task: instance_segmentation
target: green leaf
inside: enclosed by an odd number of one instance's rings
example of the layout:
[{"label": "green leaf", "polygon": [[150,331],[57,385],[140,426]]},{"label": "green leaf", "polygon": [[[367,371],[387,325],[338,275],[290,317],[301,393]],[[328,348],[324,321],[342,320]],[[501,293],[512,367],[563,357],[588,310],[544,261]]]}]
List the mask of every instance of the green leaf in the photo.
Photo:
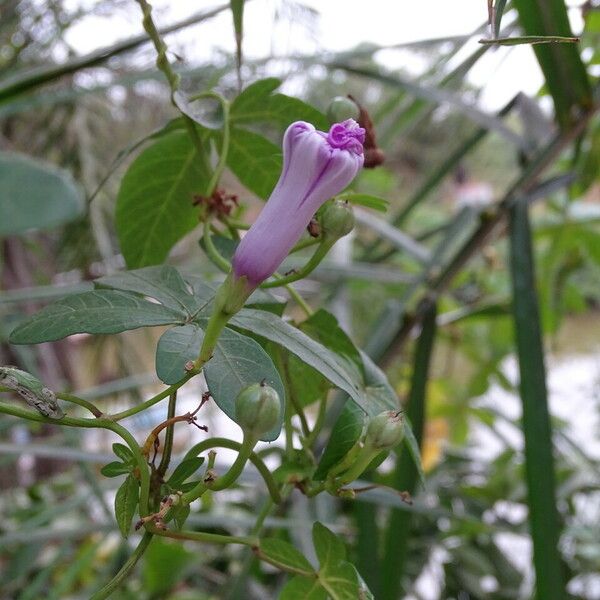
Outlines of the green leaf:
[{"label": "green leaf", "polygon": [[279,596],[279,600],[327,600],[328,596],[318,579],[299,576],[295,576],[287,582],[281,591]]},{"label": "green leaf", "polygon": [[285,392],[280,376],[271,359],[262,347],[254,340],[231,329],[225,328],[219,338],[213,356],[206,364],[204,368],[204,373],[209,390],[216,403],[231,419],[235,421],[235,401],[240,392],[247,386],[264,380],[277,391],[282,403],[280,422],[271,430],[260,438],[265,441],[272,441],[278,438],[281,428],[281,420],[284,414]]},{"label": "green leaf", "polygon": [[284,367],[290,390],[294,397],[295,401],[298,406],[305,407],[309,406],[319,399],[323,398],[331,388],[331,383],[316,370],[305,363],[292,354],[286,353],[284,359]]},{"label": "green leaf", "polygon": [[337,196],[338,199],[347,201],[352,204],[367,207],[382,212],[386,212],[389,207],[389,201],[380,197],[368,194],[351,192],[346,192]]},{"label": "green leaf", "polygon": [[173,102],[182,113],[191,119],[201,127],[210,130],[221,130],[224,124],[224,114],[222,104],[215,97],[204,97],[193,100],[188,99],[185,93],[178,90],[173,95]]},{"label": "green leaf", "polygon": [[[365,387],[370,397],[375,403],[380,404],[386,403],[390,404],[395,403],[395,411],[399,408],[396,394],[394,390],[391,386],[385,374],[365,353],[361,352],[365,371]],[[404,421],[404,443],[407,447],[410,455],[418,474],[420,482],[424,485],[425,479],[420,453],[419,446],[412,429],[410,419],[405,416]]]},{"label": "green leaf", "polygon": [[232,124],[255,124],[263,122],[271,122],[282,128],[286,127],[291,123],[298,120],[310,122],[319,130],[329,130],[328,120],[320,111],[298,99],[282,94],[271,94],[282,82],[275,78],[268,78],[255,82],[249,86],[238,95],[231,105],[230,114]]},{"label": "green leaf", "polygon": [[107,288],[138,293],[155,299],[165,306],[177,311],[186,313],[191,316],[204,302],[204,298],[196,298],[192,295],[189,287],[175,268],[169,265],[159,265],[115,274],[103,277],[94,281],[94,285],[98,288]]},{"label": "green leaf", "polygon": [[502,17],[506,6],[507,0],[495,0],[493,8],[493,26],[494,38],[498,38],[500,33]]},{"label": "green leaf", "polygon": [[206,156],[200,156],[186,132],[174,132],[159,139],[141,153],[131,165],[123,178],[117,199],[115,221],[122,252],[129,267],[133,268],[156,264],[164,260],[175,243],[198,224],[197,210],[192,203],[195,195],[206,193],[210,175],[206,162]]},{"label": "green leaf", "polygon": [[352,368],[346,360],[339,358],[336,354],[277,316],[267,312],[251,309],[243,309],[229,321],[231,325],[251,332],[259,336],[267,339],[281,346],[321,373],[332,383],[344,391],[366,412],[370,415],[375,415],[384,410],[398,409],[397,400],[386,393],[371,393],[381,391],[379,383],[372,391],[366,387],[357,368]]},{"label": "green leaf", "polygon": [[343,329],[339,325],[335,316],[324,309],[319,309],[308,318],[300,324],[300,329],[312,338],[318,341],[345,361],[351,369],[355,369],[362,372],[363,368],[363,362],[359,351]]},{"label": "green leaf", "polygon": [[[335,317],[326,311],[319,310],[299,325],[299,329],[320,343],[333,352],[346,363],[349,370],[357,371],[356,378],[361,379],[362,363],[359,352],[346,334],[339,326]],[[307,406],[324,395],[330,387],[329,382],[317,371],[294,356],[288,353],[286,360],[286,371],[290,381],[290,386],[295,396],[297,403],[302,406]]]},{"label": "green leaf", "polygon": [[47,229],[69,222],[80,216],[84,210],[83,195],[69,174],[50,165],[16,153],[0,152],[0,236],[19,234],[32,229]]},{"label": "green leaf", "polygon": [[204,462],[204,457],[193,457],[184,460],[178,465],[167,482],[169,486],[177,490],[181,484],[182,484],[197,471]]},{"label": "green leaf", "polygon": [[243,24],[244,4],[244,0],[230,0],[230,7],[232,12],[235,36],[236,48],[236,60],[238,72],[238,78],[239,76],[239,69],[241,69],[242,57]]},{"label": "green leaf", "polygon": [[132,466],[122,463],[124,462],[114,461],[103,466],[100,471],[103,476],[111,478],[119,476],[125,474],[129,474],[132,470]]},{"label": "green leaf", "polygon": [[340,561],[346,560],[346,550],[343,542],[329,529],[317,521],[313,524],[312,534],[313,542],[320,565],[320,574],[338,565]]},{"label": "green leaf", "polygon": [[185,129],[185,123],[182,117],[173,118],[163,126],[140,139],[123,149],[119,151],[101,180],[95,189],[87,199],[88,204],[92,202],[118,168],[122,165],[127,158],[147,142],[160,138],[174,131]]},{"label": "green leaf", "polygon": [[[369,403],[375,406],[383,407],[378,410],[376,414],[378,414],[384,410],[397,410],[401,407],[396,393],[390,384],[384,372],[372,361],[368,355],[361,351],[360,353],[364,367],[364,376],[363,387],[364,393]],[[374,416],[370,412],[369,416]]]},{"label": "green leaf", "polygon": [[268,198],[276,184],[282,169],[283,158],[281,148],[274,144],[264,137],[248,130],[236,127],[231,129],[229,152],[227,158],[227,165],[243,185],[262,199]]},{"label": "green leaf", "polygon": [[412,425],[406,415],[404,418],[404,444],[408,450],[411,457],[412,461],[416,468],[418,477],[422,485],[425,485],[425,475],[422,464],[422,460],[418,442],[413,432]]},{"label": "green leaf", "polygon": [[319,579],[322,585],[327,591],[332,600],[355,600],[360,599],[360,589],[357,572],[353,565],[346,561],[342,561],[335,566],[328,569],[323,573],[319,572]]},{"label": "green leaf", "polygon": [[178,529],[181,530],[187,519],[191,511],[191,508],[189,504],[180,504],[172,508],[173,512],[173,519],[175,522]]},{"label": "green leaf", "polygon": [[485,45],[493,45],[512,46],[528,44],[529,45],[545,44],[568,43],[575,43],[579,42],[579,38],[575,37],[553,36],[514,36],[516,37],[488,39],[480,39],[478,43]]},{"label": "green leaf", "polygon": [[143,327],[173,324],[186,320],[184,315],[164,306],[150,302],[132,294],[114,290],[96,290],[77,295],[68,296],[46,307],[15,328],[8,339],[15,344],[32,344],[57,340],[76,333],[105,334],[112,334]]},{"label": "green leaf", "polygon": [[[393,474],[392,487],[397,490],[414,493],[419,477],[424,482],[424,475],[419,450],[424,434],[426,413],[427,385],[437,329],[437,306],[433,305],[424,316],[423,326],[415,348],[410,392],[407,403],[405,418],[405,449],[397,449],[398,455]],[[411,513],[406,511],[396,510],[391,513],[385,536],[385,549],[383,559],[380,563],[381,573],[381,585],[384,597],[397,597],[401,595],[403,577],[406,569],[411,527]],[[414,435],[410,423],[411,419],[414,426]]]},{"label": "green leaf", "polygon": [[165,384],[170,385],[177,383],[186,375],[185,365],[190,361],[194,361],[198,356],[204,335],[203,331],[196,325],[191,324],[170,328],[161,337],[157,346],[155,362],[157,375]]},{"label": "green leaf", "polygon": [[260,541],[259,550],[259,555],[262,560],[284,570],[306,576],[310,576],[315,574],[314,568],[301,552],[296,549],[293,545],[283,540],[272,538],[268,538]]},{"label": "green leaf", "polygon": [[122,535],[126,538],[128,537],[132,522],[139,500],[139,486],[137,481],[130,473],[117,491],[115,498],[115,514],[118,525]]},{"label": "green leaf", "polygon": [[565,597],[562,562],[558,546],[560,535],[560,523],[556,505],[555,478],[551,422],[548,406],[543,344],[540,322],[534,268],[534,261],[528,214],[528,202],[518,199],[512,206],[510,214],[510,261],[513,291],[513,306],[516,341],[520,378],[520,392],[523,409],[523,429],[525,441],[525,467],[528,490],[529,517],[533,547],[533,560],[536,576],[537,598],[544,599]]},{"label": "green leaf", "polygon": [[[593,104],[591,88],[586,70],[579,54],[579,49],[576,44],[569,43],[565,44],[540,44],[533,47],[546,81],[546,85],[553,99],[558,123],[565,129],[573,123],[580,109],[586,109]],[[513,5],[518,11],[520,24],[526,36],[552,36],[573,37],[564,0],[514,0]]]},{"label": "green leaf", "polygon": [[111,446],[114,453],[120,460],[124,462],[128,462],[133,461],[134,457],[131,449],[127,446],[121,443],[115,443]]},{"label": "green leaf", "polygon": [[332,467],[340,462],[347,454],[360,438],[364,426],[365,418],[365,413],[355,403],[347,401],[334,426],[314,476],[314,480],[324,480]]}]

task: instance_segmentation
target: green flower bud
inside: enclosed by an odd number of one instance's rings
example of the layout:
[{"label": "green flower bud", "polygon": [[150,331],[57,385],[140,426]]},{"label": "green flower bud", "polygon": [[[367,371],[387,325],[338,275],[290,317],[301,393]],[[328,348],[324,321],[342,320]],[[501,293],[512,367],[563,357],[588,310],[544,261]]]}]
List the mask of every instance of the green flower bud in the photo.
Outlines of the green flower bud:
[{"label": "green flower bud", "polygon": [[330,103],[327,109],[327,117],[331,123],[335,123],[342,122],[348,119],[352,119],[358,121],[360,113],[360,110],[356,103],[347,97],[337,96]]},{"label": "green flower bud", "polygon": [[323,239],[334,240],[338,240],[351,232],[355,224],[355,219],[351,204],[342,200],[335,200],[325,205],[320,218],[321,231]]},{"label": "green flower bud", "polygon": [[365,439],[365,445],[377,450],[386,450],[391,449],[400,443],[404,436],[404,420],[402,411],[385,411],[370,419],[367,428]]},{"label": "green flower bud", "polygon": [[279,420],[281,408],[280,398],[276,390],[263,382],[261,383],[253,384],[243,389],[237,397],[235,405],[235,420],[245,433],[254,435],[258,437],[264,434],[276,426]]}]

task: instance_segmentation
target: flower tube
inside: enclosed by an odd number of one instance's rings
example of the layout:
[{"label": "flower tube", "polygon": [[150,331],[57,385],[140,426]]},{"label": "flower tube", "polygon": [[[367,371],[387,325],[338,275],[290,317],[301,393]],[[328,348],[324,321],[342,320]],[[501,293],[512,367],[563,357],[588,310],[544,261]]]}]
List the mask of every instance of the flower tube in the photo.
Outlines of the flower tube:
[{"label": "flower tube", "polygon": [[283,143],[284,163],[280,178],[265,206],[257,219],[238,245],[232,261],[232,273],[236,280],[244,279],[248,290],[254,289],[273,274],[302,235],[313,216],[323,203],[340,192],[351,182],[363,165],[363,144],[365,132],[354,120],[350,119],[334,124],[327,133],[316,130],[313,125],[301,121],[291,124],[285,132]]}]

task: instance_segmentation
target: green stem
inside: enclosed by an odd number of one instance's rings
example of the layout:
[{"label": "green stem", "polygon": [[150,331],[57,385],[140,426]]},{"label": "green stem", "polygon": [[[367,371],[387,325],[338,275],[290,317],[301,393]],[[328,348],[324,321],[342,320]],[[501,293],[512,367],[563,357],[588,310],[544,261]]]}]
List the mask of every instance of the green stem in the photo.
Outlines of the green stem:
[{"label": "green stem", "polygon": [[[253,451],[249,455],[249,460],[255,467],[263,479],[274,503],[279,504],[282,500],[277,484],[273,478],[271,473],[262,459]],[[203,441],[192,447],[186,454],[184,460],[196,456],[209,449],[217,447],[225,448],[240,452],[242,445],[238,442],[225,438],[212,438]]]},{"label": "green stem", "polygon": [[139,413],[156,404],[165,398],[170,396],[192,378],[199,373],[199,370],[194,369],[188,373],[177,383],[170,386],[158,394],[146,401],[129,409],[110,415],[105,415],[104,418],[108,420],[116,422]]},{"label": "green stem", "polygon": [[304,437],[309,437],[310,431],[302,406],[299,403],[297,398],[290,386],[290,375],[287,361],[283,355],[282,349],[278,348],[276,352],[276,357],[275,361],[279,371],[283,376],[282,380],[284,387],[285,395],[299,417],[301,423],[302,433]]},{"label": "green stem", "polygon": [[217,544],[237,544],[249,546],[256,546],[258,543],[258,539],[254,537],[240,537],[194,531],[183,531],[163,530],[158,528],[152,524],[147,524],[147,531],[159,536],[175,539],[187,540]]},{"label": "green stem", "polygon": [[200,369],[212,356],[219,337],[223,329],[231,316],[221,312],[215,312],[211,317],[205,330],[203,341],[198,358],[195,363],[196,368]]},{"label": "green stem", "polygon": [[306,437],[305,443],[306,447],[310,448],[314,443],[323,426],[325,420],[327,404],[327,394],[325,393],[321,398],[319,402],[319,407],[317,417],[313,428],[310,434]]},{"label": "green stem", "polygon": [[[250,549],[246,549],[241,568],[237,574],[235,580],[224,595],[224,600],[240,600],[246,598],[246,583],[248,575],[252,567],[253,562],[256,558]],[[270,515],[276,505],[268,498],[263,505],[252,529],[250,535],[259,537],[262,532],[266,518]],[[290,484],[286,484],[282,487],[281,494],[282,500],[288,497],[293,488]]]},{"label": "green stem", "polygon": [[92,596],[90,600],[104,600],[110,597],[129,575],[147,548],[154,535],[146,530],[140,542],[132,554],[112,580]]},{"label": "green stem", "polygon": [[[147,0],[136,0],[141,8],[143,16],[143,26],[154,46],[157,53],[156,63],[157,67],[165,76],[171,90],[171,99],[174,106],[181,112],[175,101],[175,94],[178,90],[180,82],[180,77],[172,68],[167,56],[167,47],[162,38],[152,18],[152,7]],[[182,116],[189,135],[200,157],[205,157],[203,146],[194,122],[189,116],[182,112]]]},{"label": "green stem", "polygon": [[[174,436],[174,423],[170,423],[166,429],[162,455],[160,463],[157,472],[161,479],[167,471],[170,462]],[[170,395],[167,413],[167,420],[172,419],[175,415],[177,396],[177,391],[175,391]]]},{"label": "green stem", "polygon": [[291,249],[290,254],[292,254],[306,248],[317,244],[321,242],[320,238],[309,237],[299,242]]},{"label": "green stem", "polygon": [[[313,310],[311,308],[308,304],[295,288],[289,284],[286,284],[285,287],[290,295],[296,302],[304,312],[308,318],[313,314]],[[278,275],[274,275],[274,277],[278,277]]]},{"label": "green stem", "polygon": [[207,189],[207,196],[212,195],[218,184],[226,165],[229,150],[230,140],[229,105],[228,101],[219,94],[213,91],[207,91],[192,97],[191,99],[198,99],[204,97],[212,97],[218,100],[221,105],[223,113],[223,134],[220,154],[218,162]]},{"label": "green stem", "polygon": [[105,415],[92,403],[86,400],[73,395],[68,393],[57,393],[56,396],[60,399],[80,406],[85,408],[95,416],[93,417],[100,418],[105,417]]},{"label": "green stem", "polygon": [[204,245],[207,253],[216,266],[225,273],[229,273],[231,269],[231,265],[229,261],[222,256],[212,241],[210,220],[207,218],[203,225],[203,235]]},{"label": "green stem", "polygon": [[246,230],[250,229],[250,225],[241,221],[227,217],[224,220],[228,226],[229,226],[235,229],[242,230]]},{"label": "green stem", "polygon": [[320,263],[337,240],[321,240],[320,244],[306,264],[298,271],[287,276],[279,277],[277,279],[261,284],[260,288],[268,288],[279,287],[302,279],[309,275]]},{"label": "green stem", "polygon": [[206,490],[219,491],[228,488],[234,483],[242,472],[244,467],[253,451],[256,441],[254,437],[244,434],[244,438],[239,450],[237,458],[227,472],[213,482],[207,483],[203,481],[199,483],[191,490],[181,496],[181,502],[185,504],[189,504],[201,496]]}]

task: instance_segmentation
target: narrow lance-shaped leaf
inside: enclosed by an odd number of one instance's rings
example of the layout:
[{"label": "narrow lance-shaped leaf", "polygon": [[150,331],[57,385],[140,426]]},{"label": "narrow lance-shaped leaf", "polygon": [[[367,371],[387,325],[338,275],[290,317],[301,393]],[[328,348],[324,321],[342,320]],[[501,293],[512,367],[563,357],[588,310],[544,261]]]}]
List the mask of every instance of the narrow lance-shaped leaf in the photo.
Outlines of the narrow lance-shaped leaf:
[{"label": "narrow lance-shaped leaf", "polygon": [[494,38],[498,38],[500,34],[501,23],[504,12],[507,2],[507,0],[495,0],[493,10],[493,24],[492,22]]},{"label": "narrow lance-shaped leaf", "polygon": [[250,309],[243,309],[230,322],[232,326],[247,330],[282,346],[322,374],[332,383],[344,391],[369,415],[375,415],[384,410],[392,410],[398,407],[394,397],[390,398],[388,394],[375,393],[381,388],[368,389],[358,369],[350,368],[347,362],[339,359],[336,354],[291,325],[275,315],[262,311]]},{"label": "narrow lance-shaped leaf", "polygon": [[9,338],[10,342],[16,344],[34,344],[57,340],[78,333],[103,334],[112,334],[143,327],[172,324],[185,321],[185,314],[172,309],[146,300],[134,294],[113,290],[95,290],[85,293],[66,297],[48,306],[22,323],[14,329]]},{"label": "narrow lance-shaped leaf", "polygon": [[207,300],[203,298],[193,297],[189,287],[175,267],[168,265],[159,265],[115,274],[103,277],[94,281],[94,285],[98,288],[107,288],[138,293],[155,299],[165,306],[177,311],[191,314]]},{"label": "narrow lance-shaped leaf", "polygon": [[[554,101],[557,119],[561,127],[565,128],[571,125],[577,108],[584,109],[592,106],[591,87],[585,67],[581,59],[577,45],[569,43],[562,44],[544,44],[534,45],[534,50],[544,75],[547,87]],[[550,36],[573,37],[564,0],[514,0],[513,5],[518,11],[520,23],[526,36]]]},{"label": "narrow lance-shaped leaf", "polygon": [[134,476],[130,474],[119,488],[115,497],[115,515],[120,530],[123,537],[128,537],[134,515],[138,504],[139,496],[139,485]]},{"label": "narrow lance-shaped leaf", "polygon": [[[414,444],[418,449],[422,442],[426,410],[426,389],[436,330],[436,309],[435,305],[428,312],[423,322],[423,327],[415,350],[411,388],[406,409],[406,416],[411,422],[415,438]],[[394,600],[401,595],[401,583],[405,565],[408,542],[410,536],[411,512],[395,510],[391,514],[385,544],[385,551],[382,563],[381,596],[383,600]],[[397,460],[394,476],[394,488],[401,491],[414,492],[419,475],[416,463],[404,447]]]},{"label": "narrow lance-shaped leaf", "polygon": [[555,483],[552,435],[546,388],[543,346],[534,271],[534,262],[528,213],[528,203],[524,200],[516,200],[510,210],[510,260],[513,289],[513,306],[515,331],[520,378],[520,392],[523,410],[523,425],[525,441],[525,467],[528,491],[529,516],[533,546],[533,559],[536,576],[536,595],[539,600],[557,600],[565,598],[564,580],[558,544],[560,533],[558,514],[555,502]]}]

